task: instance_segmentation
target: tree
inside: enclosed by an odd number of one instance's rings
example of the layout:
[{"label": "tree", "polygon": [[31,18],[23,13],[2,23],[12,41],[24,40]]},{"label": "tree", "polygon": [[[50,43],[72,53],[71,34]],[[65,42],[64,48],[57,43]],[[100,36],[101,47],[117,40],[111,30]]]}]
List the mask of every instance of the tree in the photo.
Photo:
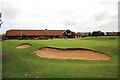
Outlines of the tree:
[{"label": "tree", "polygon": [[0,35],[0,40],[2,40],[2,41],[8,38],[5,37],[5,34],[1,34],[3,35]]},{"label": "tree", "polygon": [[90,32],[89,31],[88,36],[91,36],[93,34]]},{"label": "tree", "polygon": [[120,32],[117,32],[117,35],[120,36]]},{"label": "tree", "polygon": [[0,13],[0,19],[2,17],[2,13]]},{"label": "tree", "polygon": [[97,39],[97,36],[104,36],[104,33],[100,31],[93,31],[92,34],[92,36],[96,36]]},{"label": "tree", "polygon": [[2,13],[0,13],[0,29],[2,24],[3,23],[1,19],[2,15]]}]

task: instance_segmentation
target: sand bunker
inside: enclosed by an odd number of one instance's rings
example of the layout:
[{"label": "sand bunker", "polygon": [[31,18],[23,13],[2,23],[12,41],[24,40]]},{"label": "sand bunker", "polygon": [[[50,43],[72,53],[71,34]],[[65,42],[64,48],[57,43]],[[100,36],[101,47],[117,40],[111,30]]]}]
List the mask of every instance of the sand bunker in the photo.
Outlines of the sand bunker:
[{"label": "sand bunker", "polygon": [[15,47],[18,49],[28,48],[32,46],[32,45],[28,43],[25,43],[21,44]]},{"label": "sand bunker", "polygon": [[40,48],[40,49],[35,51],[34,54],[38,55],[40,57],[45,58],[60,59],[72,59],[87,60],[110,60],[111,59],[110,55],[100,52],[92,50],[80,48],[64,48],[64,49],[49,47],[44,47]]}]

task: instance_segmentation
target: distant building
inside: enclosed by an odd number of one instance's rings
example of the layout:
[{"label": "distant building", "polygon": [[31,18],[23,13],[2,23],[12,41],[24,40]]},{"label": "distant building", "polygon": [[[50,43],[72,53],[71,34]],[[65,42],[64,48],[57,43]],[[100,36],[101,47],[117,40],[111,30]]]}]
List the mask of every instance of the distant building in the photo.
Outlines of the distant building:
[{"label": "distant building", "polygon": [[5,36],[9,39],[17,39],[22,37],[22,39],[37,39],[38,38],[39,39],[41,37],[57,38],[63,38],[61,37],[65,38],[64,37],[70,38],[74,38],[75,37],[75,33],[69,30],[50,30],[44,29],[46,30],[10,30],[6,31],[6,32]]},{"label": "distant building", "polygon": [[106,35],[109,36],[117,36],[118,34],[118,32],[106,32]]},{"label": "distant building", "polygon": [[77,32],[75,36],[75,38],[79,38],[83,35],[79,32]]}]

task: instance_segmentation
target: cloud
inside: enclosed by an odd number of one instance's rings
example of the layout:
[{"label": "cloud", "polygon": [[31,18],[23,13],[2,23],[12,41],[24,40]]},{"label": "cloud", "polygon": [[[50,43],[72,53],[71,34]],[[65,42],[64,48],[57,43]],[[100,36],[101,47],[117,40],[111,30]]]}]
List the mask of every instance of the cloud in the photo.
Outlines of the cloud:
[{"label": "cloud", "polygon": [[95,21],[101,21],[107,19],[109,15],[108,12],[104,12],[96,14],[93,16]]},{"label": "cloud", "polygon": [[2,12],[4,20],[5,19],[6,19],[10,20],[16,17],[19,13],[19,11],[14,7],[10,4],[9,3],[1,2],[0,3],[0,12]]},{"label": "cloud", "polygon": [[77,25],[79,23],[72,21],[74,20],[67,20],[62,23],[65,25]]},{"label": "cloud", "polygon": [[58,14],[61,16],[59,17],[66,17],[67,15],[67,17],[72,15],[77,11],[73,10],[61,10],[61,12],[60,10]]},{"label": "cloud", "polygon": [[11,0],[2,0],[4,1],[0,1],[0,8],[3,13],[4,13],[3,18],[4,23],[2,26],[2,32],[4,32],[9,29],[23,28],[24,29],[43,29],[47,28],[48,29],[71,29],[71,30],[76,32],[83,31],[91,31],[99,29],[105,31],[117,31],[117,20],[118,14],[117,10],[118,10],[117,4],[118,0]]},{"label": "cloud", "polygon": [[120,31],[120,0],[118,3],[118,31]]}]

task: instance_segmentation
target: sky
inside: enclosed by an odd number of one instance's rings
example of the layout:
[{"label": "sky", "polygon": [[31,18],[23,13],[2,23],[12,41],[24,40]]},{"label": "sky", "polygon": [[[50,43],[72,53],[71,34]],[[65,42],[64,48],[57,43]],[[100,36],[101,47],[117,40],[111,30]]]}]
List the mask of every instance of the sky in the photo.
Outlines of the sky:
[{"label": "sky", "polygon": [[87,32],[98,31],[98,30],[106,32],[107,31],[118,31],[118,1],[120,0],[0,0],[0,12],[2,12],[2,19],[3,23],[0,29],[0,34],[3,33],[5,33],[6,30],[13,29],[32,29],[36,30],[37,29],[42,30],[46,29],[51,30],[63,30],[68,29],[75,32]]}]

